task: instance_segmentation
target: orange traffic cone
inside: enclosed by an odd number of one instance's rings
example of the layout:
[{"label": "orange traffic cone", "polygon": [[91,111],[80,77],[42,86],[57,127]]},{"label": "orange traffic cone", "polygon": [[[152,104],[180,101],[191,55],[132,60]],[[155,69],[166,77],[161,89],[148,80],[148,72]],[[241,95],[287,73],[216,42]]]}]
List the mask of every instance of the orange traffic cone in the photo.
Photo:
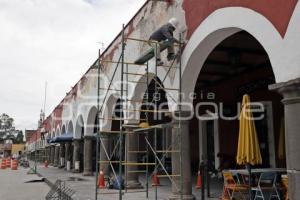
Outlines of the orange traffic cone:
[{"label": "orange traffic cone", "polygon": [[48,161],[46,159],[44,162],[44,167],[47,168],[48,168]]},{"label": "orange traffic cone", "polygon": [[13,160],[12,163],[11,170],[17,170],[18,168],[18,161],[17,160]]},{"label": "orange traffic cone", "polygon": [[7,158],[6,163],[6,168],[10,168],[11,166],[11,159],[9,158]]},{"label": "orange traffic cone", "polygon": [[152,186],[160,186],[160,182],[158,177],[156,173],[154,173],[152,177]]},{"label": "orange traffic cone", "polygon": [[6,159],[2,159],[1,165],[1,169],[6,169]]},{"label": "orange traffic cone", "polygon": [[105,184],[104,173],[102,169],[101,169],[99,173],[98,182],[98,188],[100,189],[104,189],[105,188]]},{"label": "orange traffic cone", "polygon": [[202,178],[200,170],[199,169],[198,173],[196,187],[196,189],[201,189],[202,187]]}]

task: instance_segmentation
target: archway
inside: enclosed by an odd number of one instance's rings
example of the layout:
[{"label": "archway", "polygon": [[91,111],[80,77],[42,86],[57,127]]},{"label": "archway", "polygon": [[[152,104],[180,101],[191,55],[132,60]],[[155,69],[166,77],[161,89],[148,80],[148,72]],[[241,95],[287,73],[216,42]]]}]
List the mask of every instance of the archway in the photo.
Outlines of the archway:
[{"label": "archway", "polygon": [[[75,133],[73,147],[74,150],[73,155],[73,159],[74,169],[78,168],[80,169],[76,169],[80,172],[82,172],[84,165],[84,145],[83,140],[84,136],[85,126],[84,121],[82,115],[81,115],[79,116],[78,116],[75,127]],[[80,164],[78,165],[80,166],[76,166],[76,163]]]},{"label": "archway", "polygon": [[[192,169],[194,173],[198,171],[200,162],[206,162],[209,174],[213,174],[218,170],[241,167],[236,165],[235,157],[236,155],[239,127],[239,120],[238,118],[240,109],[239,104],[244,94],[249,94],[252,102],[261,108],[261,112],[253,115],[263,116],[259,119],[255,120],[261,151],[263,163],[260,167],[281,167],[285,166],[285,160],[278,156],[281,121],[283,117],[283,107],[281,104],[281,96],[274,92],[268,91],[268,85],[275,83],[275,78],[269,57],[263,47],[252,35],[245,31],[237,31],[235,30],[225,39],[219,42],[208,54],[203,63],[192,62],[192,67],[198,70],[201,70],[195,82],[193,95],[187,94],[193,102],[196,114],[190,122],[190,146]],[[200,55],[204,52],[196,51],[194,56]]]},{"label": "archway", "polygon": [[61,135],[66,134],[66,125],[64,125],[62,126]]},{"label": "archway", "polygon": [[[144,94],[141,107],[140,118],[140,123],[144,122],[148,122],[150,126],[161,125],[162,128],[150,129],[147,138],[152,148],[162,152],[171,148],[171,127],[163,126],[163,124],[167,124],[171,122],[171,118],[169,114],[168,100],[164,85],[161,80],[157,77],[153,77],[150,81]],[[158,156],[161,159],[164,166],[171,173],[171,154],[159,153]],[[139,135],[139,140],[138,147],[140,151],[146,151],[148,145],[145,139],[145,135]],[[155,162],[155,157],[150,151],[149,162]],[[145,155],[140,154],[138,159],[143,160],[143,155],[145,160]],[[149,167],[151,171],[155,168]]]},{"label": "archway", "polygon": [[[86,151],[91,151],[84,153],[88,156],[90,156],[90,158],[85,158],[85,162],[84,164],[88,164],[86,162],[90,162],[88,166],[89,166],[90,169],[87,169],[94,172],[96,169],[96,151],[100,151],[96,149],[96,141],[94,137],[93,136],[97,133],[97,129],[99,122],[97,119],[97,117],[98,109],[94,106],[89,110],[87,119],[86,132],[85,136],[90,138],[85,138],[85,140],[89,140],[88,143],[92,146],[88,147],[85,147]],[[91,172],[88,173],[91,174]]]},{"label": "archway", "polygon": [[74,137],[74,131],[72,130],[74,130],[73,126],[73,122],[71,120],[68,122],[67,129],[67,134],[72,134]]}]

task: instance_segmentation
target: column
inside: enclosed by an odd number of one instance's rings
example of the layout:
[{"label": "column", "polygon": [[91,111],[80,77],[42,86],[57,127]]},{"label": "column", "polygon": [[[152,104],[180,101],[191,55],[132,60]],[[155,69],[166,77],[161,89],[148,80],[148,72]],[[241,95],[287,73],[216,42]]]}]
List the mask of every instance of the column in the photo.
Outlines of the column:
[{"label": "column", "polygon": [[[181,120],[181,127],[179,130],[179,122],[177,118],[180,113],[175,111],[173,120],[172,137],[172,151],[176,151],[180,150],[180,137],[181,139],[181,146],[182,154],[181,158],[182,168],[182,178],[183,200],[194,200],[195,198],[192,193],[191,167],[190,154],[190,150],[189,127],[189,120]],[[180,177],[174,177],[174,182],[176,182],[172,184],[172,195],[168,198],[171,200],[177,200],[181,199],[180,191],[181,187],[180,182]],[[177,152],[172,152],[172,175],[180,175],[180,154]],[[182,111],[181,114],[182,117],[187,117],[191,113],[187,111]]]},{"label": "column", "polygon": [[[165,149],[168,149],[172,144],[172,127],[169,127],[169,126],[165,128],[166,140]],[[167,153],[166,156],[166,158],[171,158],[171,153]]]},{"label": "column", "polygon": [[284,104],[285,122],[285,133],[286,149],[286,153],[287,169],[289,186],[288,191],[290,199],[298,199],[300,195],[299,184],[300,186],[300,147],[299,143],[300,139],[300,125],[299,121],[300,109],[300,78],[296,78],[298,79],[293,80],[283,83],[276,84],[269,86],[270,90],[275,90],[282,94],[283,98],[282,103]]},{"label": "column", "polygon": [[65,145],[65,153],[64,157],[65,161],[65,170],[70,171],[71,167],[71,159],[70,150],[71,146],[70,142],[66,142]]},{"label": "column", "polygon": [[60,148],[57,144],[55,147],[54,153],[55,151],[54,156],[54,165],[52,166],[57,167],[59,166],[59,150]]},{"label": "column", "polygon": [[84,170],[83,175],[86,176],[93,176],[92,165],[93,164],[92,159],[93,143],[92,144],[93,136],[85,136],[84,139]]},{"label": "column", "polygon": [[80,139],[74,139],[73,144],[74,145],[73,152],[73,172],[75,173],[79,173],[80,171]]},{"label": "column", "polygon": [[50,146],[50,163],[53,167],[54,163],[54,158],[55,150],[55,146],[51,145],[53,146]]},{"label": "column", "polygon": [[[103,132],[101,135],[101,140],[99,140],[100,150],[100,161],[108,161],[108,159],[106,153],[110,156],[110,148],[109,150],[110,142],[111,142],[108,135],[105,135]],[[109,163],[100,163],[100,165],[99,170],[103,170],[105,175],[109,175],[109,170],[110,168]]]},{"label": "column", "polygon": [[[138,151],[138,134],[130,133],[131,134],[126,134],[125,138],[126,156],[127,162],[131,162],[136,163],[138,162],[138,158],[136,153],[129,153],[129,151]],[[138,166],[129,166],[127,164],[125,168],[126,172],[126,185],[127,189],[136,189],[143,188],[140,182],[139,181],[139,174],[137,173],[132,173],[132,171],[136,171],[138,170]],[[127,125],[126,127],[125,125],[126,131],[130,132],[134,130],[129,126],[131,125]],[[136,127],[136,126],[137,125],[133,126]]]},{"label": "column", "polygon": [[61,143],[60,146],[60,148],[59,155],[60,153],[59,158],[59,167],[62,168],[65,166],[65,143]]},{"label": "column", "polygon": [[46,149],[46,156],[45,160],[49,161],[47,162],[50,163],[50,150],[51,152],[50,146],[47,146]]}]

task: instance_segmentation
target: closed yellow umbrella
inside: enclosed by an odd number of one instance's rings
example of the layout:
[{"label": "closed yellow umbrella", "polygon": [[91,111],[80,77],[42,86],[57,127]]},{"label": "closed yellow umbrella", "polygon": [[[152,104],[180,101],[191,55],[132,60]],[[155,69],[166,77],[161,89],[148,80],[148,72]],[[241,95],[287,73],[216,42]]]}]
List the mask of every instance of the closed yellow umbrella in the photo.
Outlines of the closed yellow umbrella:
[{"label": "closed yellow umbrella", "polygon": [[237,158],[237,163],[240,165],[245,165],[249,172],[249,199],[252,200],[251,185],[251,165],[253,165],[262,164],[262,160],[260,150],[255,124],[253,119],[253,115],[251,111],[251,108],[250,99],[249,95],[245,94],[243,97],[242,105],[242,109],[240,115],[239,139],[238,143]]},{"label": "closed yellow umbrella", "polygon": [[245,165],[249,164],[253,165],[262,164],[262,160],[260,150],[257,134],[252,112],[251,113],[250,98],[247,94],[243,96],[242,108],[240,116],[239,140],[238,142],[237,161],[238,165]]}]

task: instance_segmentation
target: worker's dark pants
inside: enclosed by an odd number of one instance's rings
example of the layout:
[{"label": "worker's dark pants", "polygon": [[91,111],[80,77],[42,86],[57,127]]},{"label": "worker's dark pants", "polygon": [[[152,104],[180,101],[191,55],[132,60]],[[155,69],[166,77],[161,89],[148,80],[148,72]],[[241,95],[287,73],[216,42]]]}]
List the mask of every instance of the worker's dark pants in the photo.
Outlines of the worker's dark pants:
[{"label": "worker's dark pants", "polygon": [[[155,56],[157,60],[161,60],[161,55],[160,46],[161,44],[156,41],[149,41],[149,45],[154,49],[154,56]],[[174,49],[174,45],[172,43],[168,48],[168,54],[173,54],[175,53]]]}]

